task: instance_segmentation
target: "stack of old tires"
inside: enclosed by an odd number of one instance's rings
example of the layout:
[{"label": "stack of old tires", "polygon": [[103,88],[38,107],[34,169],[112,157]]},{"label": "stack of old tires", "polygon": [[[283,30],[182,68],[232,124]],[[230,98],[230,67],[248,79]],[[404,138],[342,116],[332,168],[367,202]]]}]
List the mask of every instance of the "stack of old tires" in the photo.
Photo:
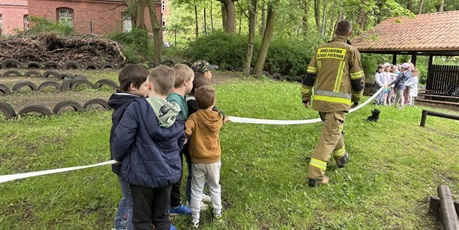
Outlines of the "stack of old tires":
[{"label": "stack of old tires", "polygon": [[[12,88],[0,83],[0,95],[8,95],[22,92],[28,89],[32,91],[45,91],[49,89],[59,91],[77,90],[82,87],[93,89],[100,89],[107,86],[111,89],[115,89],[119,86],[115,82],[109,79],[101,79],[94,83],[89,81],[85,76],[69,74],[70,73],[59,73],[60,70],[83,69],[87,70],[110,69],[116,69],[117,65],[107,63],[100,65],[93,63],[88,63],[81,65],[74,61],[68,61],[61,65],[57,62],[53,61],[49,61],[42,63],[34,61],[23,64],[15,59],[7,59],[1,62],[0,68],[4,70],[0,72],[0,78],[26,77],[29,79],[32,77],[43,78],[51,78],[43,82],[38,85],[29,80],[20,81],[14,84]],[[58,115],[68,111],[74,111],[78,112],[93,109],[110,109],[106,100],[96,98],[89,100],[82,105],[75,101],[71,100],[64,100],[57,103],[51,110],[41,105],[30,105],[26,106],[16,113],[13,107],[8,103],[0,101],[0,112],[7,118],[14,118],[18,116],[25,116],[29,114],[35,114],[41,116],[48,116],[53,114]],[[22,73],[16,69],[27,69],[27,71]],[[62,80],[61,82],[50,79]]]}]

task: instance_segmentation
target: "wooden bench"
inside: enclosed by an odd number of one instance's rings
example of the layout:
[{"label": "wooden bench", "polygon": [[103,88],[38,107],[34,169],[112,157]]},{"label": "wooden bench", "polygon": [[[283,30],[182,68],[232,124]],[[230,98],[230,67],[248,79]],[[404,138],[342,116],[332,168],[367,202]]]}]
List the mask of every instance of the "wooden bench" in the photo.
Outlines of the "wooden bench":
[{"label": "wooden bench", "polygon": [[415,101],[419,102],[423,102],[430,105],[441,106],[445,106],[449,108],[458,109],[459,107],[459,97],[455,96],[449,96],[447,95],[434,93],[434,91],[432,90],[420,90],[418,94],[418,97],[415,98]]}]

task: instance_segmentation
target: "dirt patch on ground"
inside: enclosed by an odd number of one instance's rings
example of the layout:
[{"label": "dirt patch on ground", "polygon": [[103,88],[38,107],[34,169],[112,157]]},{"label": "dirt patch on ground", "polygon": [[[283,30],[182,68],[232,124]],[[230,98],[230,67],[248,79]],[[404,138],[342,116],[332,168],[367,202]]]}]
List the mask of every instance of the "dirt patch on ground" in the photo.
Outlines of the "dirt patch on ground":
[{"label": "dirt patch on ground", "polygon": [[238,72],[228,71],[220,72],[214,71],[212,72],[213,76],[211,82],[213,84],[223,84],[236,82],[241,80],[242,78],[242,73]]}]

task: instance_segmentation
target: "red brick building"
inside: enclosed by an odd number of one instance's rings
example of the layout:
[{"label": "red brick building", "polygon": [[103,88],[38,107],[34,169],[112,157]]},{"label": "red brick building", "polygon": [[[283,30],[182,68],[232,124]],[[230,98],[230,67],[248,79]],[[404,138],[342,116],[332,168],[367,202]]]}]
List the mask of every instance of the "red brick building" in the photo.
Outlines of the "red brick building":
[{"label": "red brick building", "polygon": [[[128,31],[132,27],[130,18],[123,13],[126,7],[121,0],[2,0],[0,4],[0,27],[5,35],[13,34],[14,30],[24,30],[28,29],[28,18],[31,16],[43,17],[51,21],[67,23],[73,26],[77,33],[109,34],[113,32]],[[162,12],[166,11],[165,9],[167,1],[151,0],[155,2],[156,13],[161,16],[162,25],[164,22],[162,20]],[[148,9],[145,10],[145,21],[147,28],[151,28]]]},{"label": "red brick building", "polygon": [[0,0],[0,35],[8,34],[12,34],[16,30],[23,30],[27,29],[28,23],[28,0]]}]

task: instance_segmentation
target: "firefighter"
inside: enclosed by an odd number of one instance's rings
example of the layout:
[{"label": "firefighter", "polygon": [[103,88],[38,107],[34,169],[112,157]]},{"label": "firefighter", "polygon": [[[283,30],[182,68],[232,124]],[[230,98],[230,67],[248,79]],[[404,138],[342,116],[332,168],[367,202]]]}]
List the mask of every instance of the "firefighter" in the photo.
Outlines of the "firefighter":
[{"label": "firefighter", "polygon": [[312,109],[318,111],[323,124],[322,132],[317,144],[312,153],[308,169],[308,174],[309,186],[313,187],[318,185],[327,184],[329,179],[325,174],[327,164],[330,159],[332,154],[339,168],[344,167],[349,158],[349,154],[345,148],[343,134],[343,127],[345,119],[345,114],[352,108],[357,106],[363,92],[364,86],[364,73],[360,58],[360,54],[356,48],[352,46],[348,40],[352,33],[352,24],[347,20],[343,20],[338,23],[334,32],[335,36],[332,41],[320,46],[312,58],[307,70],[307,73],[303,80],[301,93],[303,105],[307,108],[312,104]]}]

